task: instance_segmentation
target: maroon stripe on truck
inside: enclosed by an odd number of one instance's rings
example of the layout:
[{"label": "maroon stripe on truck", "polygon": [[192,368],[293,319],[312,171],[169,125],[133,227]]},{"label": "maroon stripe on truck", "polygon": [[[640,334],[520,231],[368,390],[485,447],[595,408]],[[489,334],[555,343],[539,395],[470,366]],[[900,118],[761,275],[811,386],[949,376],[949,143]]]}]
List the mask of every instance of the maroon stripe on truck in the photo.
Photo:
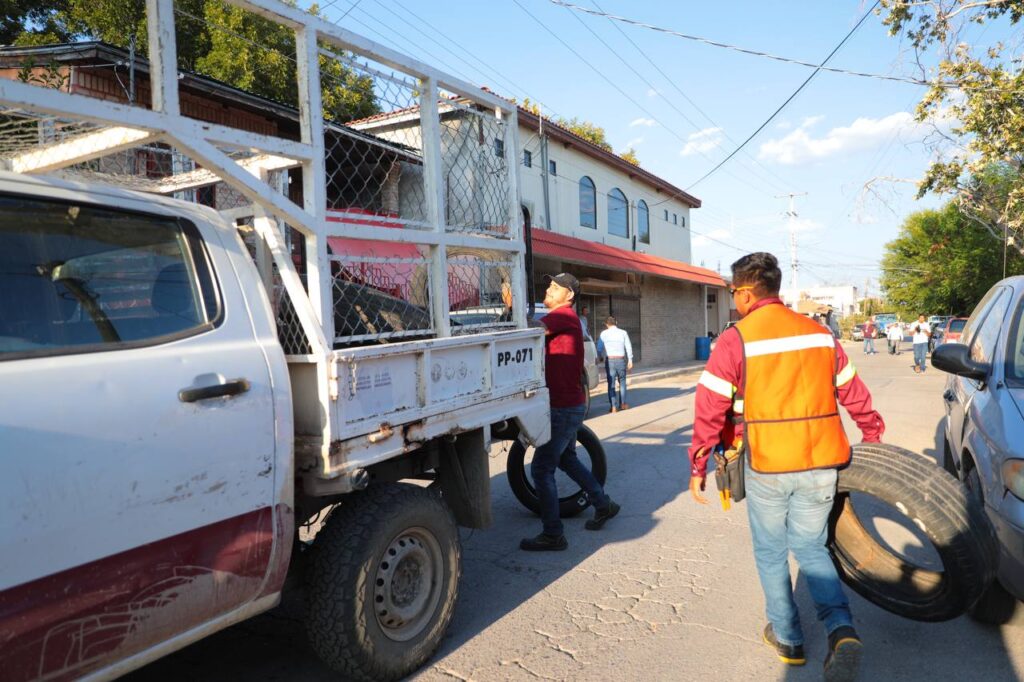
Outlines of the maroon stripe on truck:
[{"label": "maroon stripe on truck", "polygon": [[255,598],[269,567],[273,543],[273,507],[264,508],[186,532],[63,571],[0,592],[0,677],[6,682],[71,679],[137,653]]}]

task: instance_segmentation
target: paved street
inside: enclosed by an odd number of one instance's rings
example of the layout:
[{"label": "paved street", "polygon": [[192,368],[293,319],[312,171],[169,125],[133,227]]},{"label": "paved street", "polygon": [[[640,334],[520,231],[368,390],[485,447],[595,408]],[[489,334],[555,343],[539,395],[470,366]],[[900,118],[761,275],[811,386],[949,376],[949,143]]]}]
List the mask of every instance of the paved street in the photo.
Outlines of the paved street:
[{"label": "paved street", "polygon": [[[802,669],[786,669],[760,640],[764,608],[752,558],[745,504],[724,513],[716,503],[702,508],[689,500],[684,450],[690,441],[695,373],[644,384],[630,392],[631,410],[608,415],[604,398],[595,396],[590,426],[602,437],[609,459],[609,493],[623,505],[623,512],[600,533],[586,532],[583,517],[567,521],[568,552],[534,555],[517,550],[519,538],[539,531],[539,521],[521,508],[508,490],[501,453],[496,450],[492,465],[497,526],[485,532],[463,532],[464,571],[457,614],[439,654],[414,678],[426,682],[449,680],[554,680],[819,679],[826,646],[804,586],[799,579],[798,597],[807,635],[808,665]],[[862,680],[1024,679],[1024,618],[1002,628],[985,628],[965,618],[942,624],[915,623],[892,616],[853,595],[854,620],[867,646]],[[307,647],[298,620],[302,605],[290,602],[275,612],[236,627],[136,673],[134,679],[332,680]],[[908,344],[900,357],[861,355],[859,344],[846,346],[887,422],[886,441],[935,456],[941,452],[942,374],[931,368],[924,377],[914,374]]]}]

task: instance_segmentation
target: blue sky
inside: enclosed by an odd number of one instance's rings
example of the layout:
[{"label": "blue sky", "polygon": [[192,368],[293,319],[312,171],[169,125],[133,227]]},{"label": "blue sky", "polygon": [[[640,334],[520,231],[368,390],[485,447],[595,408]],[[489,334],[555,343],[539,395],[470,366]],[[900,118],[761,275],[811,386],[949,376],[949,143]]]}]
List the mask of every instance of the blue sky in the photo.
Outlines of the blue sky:
[{"label": "blue sky", "polygon": [[[587,119],[603,127],[617,152],[632,144],[644,167],[700,198],[704,206],[692,213],[694,263],[726,272],[731,262],[747,251],[768,250],[779,256],[789,283],[788,200],[775,197],[792,192],[808,194],[796,199],[801,286],[850,283],[877,293],[878,260],[908,212],[940,203],[934,196],[915,202],[913,184],[877,178],[917,179],[932,157],[927,128],[914,124],[911,115],[925,88],[917,85],[822,72],[742,151],[705,181],[692,185],[754,131],[812,73],[810,68],[747,55],[630,26],[573,11],[542,0],[506,0],[428,2],[413,0],[326,0],[325,16],[350,29],[506,96],[539,101],[550,115]],[[718,41],[814,63],[823,60],[871,6],[857,1],[730,2],[722,3],[630,0],[576,0],[578,4]],[[888,35],[880,17],[870,16],[828,65],[886,75],[918,76],[910,46]],[[965,36],[973,42],[993,41],[1000,28],[977,27]],[[538,24],[538,20],[582,56],[583,61]],[[646,59],[623,34],[643,49]],[[863,189],[874,178],[873,193]],[[608,44],[604,46],[584,24]]]}]

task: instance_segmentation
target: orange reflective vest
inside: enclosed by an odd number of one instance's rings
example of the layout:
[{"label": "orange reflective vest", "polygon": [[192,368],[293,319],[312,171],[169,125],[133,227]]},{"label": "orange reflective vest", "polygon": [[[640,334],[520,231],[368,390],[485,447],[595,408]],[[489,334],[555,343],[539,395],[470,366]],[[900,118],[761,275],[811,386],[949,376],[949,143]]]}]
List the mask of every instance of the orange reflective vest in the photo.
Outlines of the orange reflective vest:
[{"label": "orange reflective vest", "polygon": [[779,304],[769,304],[754,310],[736,324],[742,340],[744,360],[743,383],[734,400],[734,410],[744,423],[743,441],[752,470],[762,473],[784,473],[844,466],[851,458],[851,448],[841,422],[836,388],[837,356],[834,336],[816,322]]}]

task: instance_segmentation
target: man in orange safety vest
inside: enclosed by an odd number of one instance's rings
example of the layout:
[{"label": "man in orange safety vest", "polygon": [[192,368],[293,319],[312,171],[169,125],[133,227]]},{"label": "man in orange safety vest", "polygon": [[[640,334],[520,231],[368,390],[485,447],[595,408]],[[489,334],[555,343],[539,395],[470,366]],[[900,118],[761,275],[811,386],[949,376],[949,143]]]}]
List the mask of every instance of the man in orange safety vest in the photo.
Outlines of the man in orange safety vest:
[{"label": "man in orange safety vest", "polygon": [[880,442],[885,422],[873,408],[870,394],[835,337],[812,320],[788,309],[779,298],[781,274],[776,257],[760,251],[743,257],[733,264],[731,293],[741,319],[721,335],[698,383],[695,400],[694,435],[689,453],[691,463],[690,492],[695,501],[705,505],[704,491],[708,456],[718,445],[744,453],[745,488],[755,559],[765,597],[767,620],[762,637],[786,664],[804,665],[803,634],[793,596],[788,558],[790,550],[796,556],[829,637],[829,648],[824,665],[826,681],[854,680],[863,646],[853,626],[849,606],[826,546],[827,524],[836,491],[837,470],[848,463],[852,454],[837,406],[842,403],[860,428],[865,442]]}]

